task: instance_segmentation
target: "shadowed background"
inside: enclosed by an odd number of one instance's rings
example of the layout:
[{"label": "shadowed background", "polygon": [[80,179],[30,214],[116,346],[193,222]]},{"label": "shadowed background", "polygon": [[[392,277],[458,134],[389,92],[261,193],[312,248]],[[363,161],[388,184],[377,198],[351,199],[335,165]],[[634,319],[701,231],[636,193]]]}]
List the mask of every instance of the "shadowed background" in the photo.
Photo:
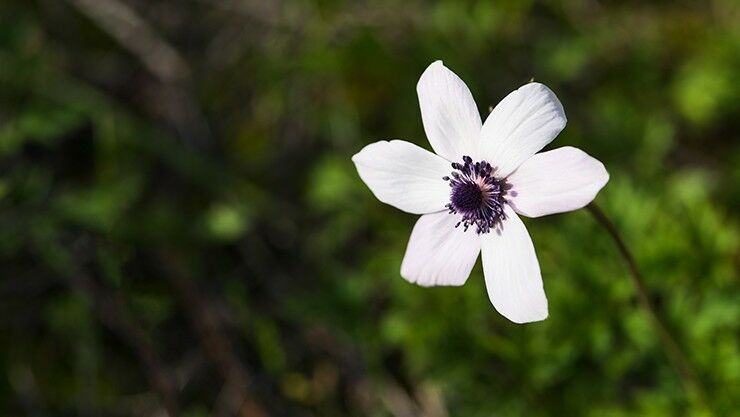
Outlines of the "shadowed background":
[{"label": "shadowed background", "polygon": [[[576,0],[556,2],[510,1],[505,2],[174,0],[3,0],[0,6],[0,414],[7,416],[571,416],[739,416],[740,404],[740,4],[733,0],[661,2]],[[625,267],[603,228],[585,211],[525,221],[535,242],[550,306],[550,318],[540,324],[514,325],[494,311],[486,294],[479,264],[464,287],[421,289],[402,280],[398,270],[415,217],[378,202],[360,180],[349,158],[368,142],[399,137],[430,149],[423,132],[415,88],[420,73],[437,58],[467,81],[482,113],[531,77],[552,87],[565,107],[569,125],[549,148],[577,145],[606,164],[612,179],[596,200],[612,218],[636,256],[654,303],[696,370],[704,390],[686,391],[638,304]]]}]

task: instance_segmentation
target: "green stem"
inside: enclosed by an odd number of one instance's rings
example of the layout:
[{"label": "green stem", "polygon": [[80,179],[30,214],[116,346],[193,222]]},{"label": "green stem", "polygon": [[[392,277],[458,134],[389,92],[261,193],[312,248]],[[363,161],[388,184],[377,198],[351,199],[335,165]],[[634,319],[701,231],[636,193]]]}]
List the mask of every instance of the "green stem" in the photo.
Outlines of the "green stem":
[{"label": "green stem", "polygon": [[660,318],[656,308],[650,297],[642,275],[632,254],[615,225],[595,203],[591,203],[586,208],[606,230],[616,245],[621,256],[626,263],[631,281],[635,289],[638,301],[643,308],[662,346],[679,376],[687,394],[696,394],[701,403],[706,404],[704,400],[704,390],[686,354]]}]

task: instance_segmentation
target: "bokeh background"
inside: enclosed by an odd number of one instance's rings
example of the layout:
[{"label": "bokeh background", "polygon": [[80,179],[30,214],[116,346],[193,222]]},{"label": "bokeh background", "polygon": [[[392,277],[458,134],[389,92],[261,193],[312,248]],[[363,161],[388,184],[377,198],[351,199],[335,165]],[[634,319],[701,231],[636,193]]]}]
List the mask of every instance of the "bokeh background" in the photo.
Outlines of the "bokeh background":
[{"label": "bokeh background", "polygon": [[[102,0],[3,0],[0,4],[0,413],[4,416],[564,416],[739,416],[740,406],[740,4],[735,0],[691,1],[512,1]],[[468,82],[483,115],[507,93],[533,78],[550,86],[562,100],[570,123],[550,147],[577,145],[605,163],[612,179],[596,200],[618,226],[637,259],[658,312],[692,362],[703,389],[686,391],[637,301],[625,267],[608,236],[586,210],[526,221],[537,249],[550,302],[550,319],[532,325],[513,325],[494,311],[487,297],[479,264],[464,287],[424,289],[404,282],[398,271],[414,217],[378,202],[359,179],[349,158],[366,144],[380,139],[403,138],[427,148],[414,88],[420,73],[438,58]]]}]

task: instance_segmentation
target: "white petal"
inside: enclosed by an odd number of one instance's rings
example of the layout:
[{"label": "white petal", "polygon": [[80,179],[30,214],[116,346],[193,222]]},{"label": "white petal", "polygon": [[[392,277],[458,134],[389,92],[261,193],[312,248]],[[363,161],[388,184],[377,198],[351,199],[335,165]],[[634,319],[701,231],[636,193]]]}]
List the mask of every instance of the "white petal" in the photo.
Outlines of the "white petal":
[{"label": "white petal", "polygon": [[503,227],[500,233],[493,231],[484,235],[482,239],[482,259],[486,285],[489,297],[496,310],[505,317],[516,323],[524,323],[544,320],[548,315],[548,309],[547,300],[544,292],[539,265],[531,239],[522,221],[508,205],[505,212],[508,218],[503,222]]},{"label": "white petal", "polygon": [[480,236],[470,229],[465,233],[462,226],[455,228],[456,224],[460,221],[460,216],[445,212],[423,215],[416,223],[413,229],[401,267],[401,275],[410,282],[424,286],[461,285],[465,283],[477,259],[480,248]]},{"label": "white petal", "polygon": [[451,173],[450,163],[441,157],[411,143],[399,140],[375,142],[365,147],[352,157],[361,178],[379,200],[407,212],[415,214],[424,214],[445,210],[445,205],[449,202],[450,190],[449,184],[441,178]]},{"label": "white petal", "polygon": [[509,194],[513,206],[517,213],[530,217],[536,217],[575,210],[583,207],[592,201],[598,192],[608,181],[609,175],[601,162],[579,149],[571,147],[562,147],[554,150],[537,154],[522,164],[508,179],[512,187]]},{"label": "white petal", "polygon": [[458,76],[443,65],[442,61],[435,61],[422,74],[417,85],[417,89],[424,128],[429,141],[432,147],[437,154],[454,162],[462,159],[463,155],[476,154],[481,128],[481,118],[475,102],[467,86]]},{"label": "white petal", "polygon": [[523,86],[506,96],[494,109],[487,118],[482,128],[481,139],[481,145],[482,153],[489,163],[496,167],[498,175],[502,177],[507,176],[533,155],[553,140],[566,125],[566,119],[562,105],[553,92],[543,84],[537,83],[530,83]]}]

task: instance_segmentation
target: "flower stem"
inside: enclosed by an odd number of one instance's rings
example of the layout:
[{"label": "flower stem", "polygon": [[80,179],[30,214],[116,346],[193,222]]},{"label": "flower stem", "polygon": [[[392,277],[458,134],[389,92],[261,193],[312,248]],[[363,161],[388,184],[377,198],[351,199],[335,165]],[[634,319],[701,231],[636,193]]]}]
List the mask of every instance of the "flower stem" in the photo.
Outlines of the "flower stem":
[{"label": "flower stem", "polygon": [[658,315],[657,310],[649,295],[641,273],[631,252],[614,224],[609,218],[594,202],[587,206],[588,210],[594,217],[606,230],[616,245],[618,250],[628,267],[629,275],[636,292],[638,300],[646,313],[650,322],[673,366],[678,374],[687,393],[696,395],[701,404],[706,405],[704,390],[687,356]]}]

